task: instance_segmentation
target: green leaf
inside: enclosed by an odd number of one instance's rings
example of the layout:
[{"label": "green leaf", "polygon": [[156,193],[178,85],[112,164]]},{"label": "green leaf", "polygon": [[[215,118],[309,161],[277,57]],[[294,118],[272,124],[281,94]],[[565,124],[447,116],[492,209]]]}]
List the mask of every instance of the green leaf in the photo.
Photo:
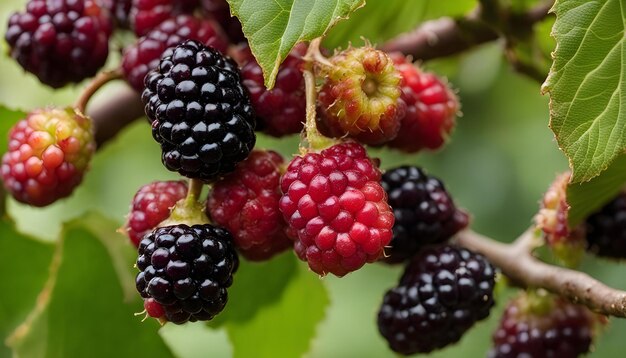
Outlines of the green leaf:
[{"label": "green leaf", "polygon": [[28,318],[10,339],[10,344],[21,357],[132,357],[141,352],[141,356],[170,357],[171,353],[158,334],[159,325],[153,318],[143,322],[133,314],[143,309],[139,296],[134,291],[132,263],[133,250],[124,237],[115,233],[117,224],[92,213],[66,225],[62,236],[58,241],[49,279],[37,305]]},{"label": "green leaf", "polygon": [[[229,300],[223,312],[218,315],[209,325],[218,327],[228,322],[244,322],[252,319],[265,306],[274,304],[281,299],[283,292],[297,274],[297,263],[293,252],[287,252],[268,261],[260,263],[252,263],[242,260],[239,268],[233,279],[233,285],[228,292]],[[254,292],[254,299],[250,299],[250,292]]]},{"label": "green leaf", "polygon": [[556,136],[559,146],[569,158],[573,174],[573,182],[588,181],[607,168],[612,161],[626,149],[626,48],[624,44],[624,32],[626,24],[626,7],[621,0],[602,0],[598,1],[578,0],[558,0],[553,8],[557,17],[552,33],[557,43],[554,59],[550,74],[543,87],[543,92],[549,92],[551,101],[550,125]]},{"label": "green leaf", "polygon": [[252,52],[263,71],[266,88],[273,87],[280,64],[297,42],[308,41],[323,35],[334,25],[339,21],[348,17],[351,13],[364,4],[364,0],[227,0],[230,5],[231,11],[241,21],[244,34],[248,40]]},{"label": "green leaf", "polygon": [[[294,276],[290,279],[279,299],[274,304],[265,306],[258,310],[253,318],[242,322],[234,320],[228,321],[225,325],[234,349],[233,358],[254,357],[259,358],[280,356],[285,357],[302,357],[310,348],[311,342],[315,335],[317,326],[324,317],[326,309],[329,303],[328,295],[322,281],[317,275],[309,271],[303,264],[299,264]],[[246,298],[253,303],[256,301],[257,293],[254,289],[247,292]],[[263,287],[263,283],[259,282],[255,287],[259,289]],[[271,282],[272,278],[268,277],[265,282]]]},{"label": "green leaf", "polygon": [[401,33],[409,31],[424,21],[443,16],[460,16],[471,10],[476,4],[476,0],[459,0],[455,1],[425,0],[416,1],[398,0],[389,0],[385,1],[369,1],[363,8],[351,15],[350,20],[342,22],[332,29],[325,40],[324,45],[331,49],[338,47],[346,47],[349,43],[360,44],[363,37],[376,45]]},{"label": "green leaf", "polygon": [[7,219],[1,219],[0,224],[0,271],[2,274],[2,288],[0,292],[0,343],[0,357],[10,357],[10,351],[3,343],[7,337],[25,318],[35,304],[38,295],[45,284],[54,249],[53,244],[42,242],[21,234],[16,231],[12,222]]},{"label": "green leaf", "polygon": [[27,113],[20,111],[8,109],[8,108],[0,104],[0,157],[7,150],[8,144],[8,133],[11,127],[17,122],[25,117]]},{"label": "green leaf", "polygon": [[568,222],[570,227],[575,227],[587,217],[598,210],[617,195],[623,189],[626,182],[626,155],[620,155],[610,166],[610,167],[599,176],[588,182],[571,184],[567,188],[567,201],[570,206],[570,210],[568,214]]},{"label": "green leaf", "polygon": [[[8,132],[12,126],[26,115],[24,112],[20,111],[11,110],[0,104],[0,157],[7,151],[8,145]],[[5,211],[6,195],[4,188],[0,187],[0,215],[3,215]]]}]

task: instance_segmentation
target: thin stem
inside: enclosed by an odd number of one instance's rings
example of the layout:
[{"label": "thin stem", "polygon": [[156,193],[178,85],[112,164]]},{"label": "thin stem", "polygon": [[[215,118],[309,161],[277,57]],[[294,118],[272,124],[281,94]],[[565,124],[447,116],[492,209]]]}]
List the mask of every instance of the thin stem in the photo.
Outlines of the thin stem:
[{"label": "thin stem", "polygon": [[197,202],[201,194],[204,183],[201,180],[197,179],[189,179],[188,190],[186,198],[186,202],[189,203],[193,204]]},{"label": "thin stem", "polygon": [[76,109],[82,113],[85,113],[86,108],[87,104],[93,95],[103,86],[109,82],[115,80],[122,78],[122,72],[120,68],[110,71],[100,72],[87,86],[83,91],[74,105]]},{"label": "thin stem", "polygon": [[532,288],[543,288],[553,293],[567,298],[576,303],[582,304],[599,313],[619,317],[626,317],[626,292],[612,288],[584,273],[577,271],[544,263],[533,256],[532,251],[536,246],[537,237],[532,229],[522,234],[513,244],[503,244],[467,229],[458,235],[458,244],[481,254],[501,270],[503,274],[510,278],[517,284]]},{"label": "thin stem", "polygon": [[[305,133],[306,139],[311,149],[320,149],[332,145],[334,141],[324,136],[318,131],[316,121],[316,111],[317,91],[315,83],[314,67],[315,61],[319,61],[323,57],[320,52],[320,46],[321,38],[315,38],[309,45],[307,52],[303,58],[304,62],[303,70],[303,74],[305,82],[306,112]],[[301,148],[301,151],[305,151],[305,148]]]},{"label": "thin stem", "polygon": [[204,184],[201,180],[195,179],[189,179],[187,196],[176,203],[168,219],[159,224],[160,227],[179,224],[186,224],[190,226],[198,224],[206,224],[210,222],[204,211],[204,203],[199,200]]}]

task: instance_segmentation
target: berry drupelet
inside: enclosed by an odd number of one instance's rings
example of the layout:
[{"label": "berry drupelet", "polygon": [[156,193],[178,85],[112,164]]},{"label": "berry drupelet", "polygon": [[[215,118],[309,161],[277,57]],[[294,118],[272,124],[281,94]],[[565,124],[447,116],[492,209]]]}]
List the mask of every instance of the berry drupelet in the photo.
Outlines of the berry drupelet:
[{"label": "berry drupelet", "polygon": [[114,18],[116,27],[123,28],[125,29],[130,27],[129,20],[129,14],[131,10],[133,0],[101,0],[104,6],[111,14]]},{"label": "berry drupelet", "polygon": [[70,83],[76,83],[93,76],[105,63],[109,50],[108,43],[112,28],[112,22],[108,10],[101,8],[95,0],[78,1],[64,0],[53,1],[39,0],[30,0],[26,6],[26,11],[15,13],[10,17],[5,37],[10,47],[10,54],[25,70],[34,74],[43,83],[56,89]]},{"label": "berry drupelet", "polygon": [[171,210],[177,202],[185,197],[187,192],[187,185],[185,181],[158,181],[142,186],[137,192],[133,198],[127,222],[125,226],[125,230],[131,241],[137,247],[140,241],[148,232],[153,230],[159,224],[168,218]]},{"label": "berry drupelet", "polygon": [[231,43],[236,44],[246,42],[242,29],[242,26],[237,17],[232,16],[231,13],[228,2],[225,0],[201,0],[201,6],[205,16],[213,19],[219,23],[229,39]]},{"label": "berry drupelet", "polygon": [[563,298],[549,296],[540,299],[545,301],[535,305],[531,302],[538,298],[524,294],[509,302],[505,310],[498,327],[493,335],[494,346],[488,354],[488,358],[513,358],[522,357],[545,358],[576,358],[589,352],[594,336],[595,326],[604,322],[601,317],[594,314],[583,306],[574,304]]},{"label": "berry drupelet", "polygon": [[322,132],[336,137],[350,136],[365,144],[381,144],[395,138],[400,127],[400,119],[404,114],[404,102],[398,100],[400,96],[400,74],[395,68],[393,62],[386,53],[367,46],[359,48],[350,48],[336,55],[329,59],[332,65],[321,65],[320,73],[325,79],[318,96],[319,120],[318,124]]},{"label": "berry drupelet", "polygon": [[383,248],[388,245],[392,237],[393,214],[387,202],[386,194],[379,183],[381,174],[377,167],[367,155],[365,148],[353,141],[332,146],[318,153],[309,153],[295,158],[289,165],[281,181],[281,188],[284,194],[280,201],[279,207],[289,226],[289,235],[295,240],[294,247],[296,253],[301,260],[307,261],[311,270],[321,275],[331,273],[337,276],[343,276],[362,267],[365,263],[377,261],[383,253]]},{"label": "berry drupelet", "polygon": [[238,165],[236,170],[213,184],[213,189],[207,202],[207,212],[216,224],[224,227],[232,233],[235,245],[239,252],[248,260],[257,261],[266,260],[292,246],[293,242],[286,235],[286,224],[280,211],[278,204],[282,194],[280,188],[281,167],[285,164],[283,159],[277,152],[254,150],[247,159]]},{"label": "berry drupelet", "polygon": [[95,144],[92,127],[91,119],[70,108],[65,109],[52,108],[34,110],[28,114],[26,118],[16,123],[9,133],[8,151],[2,157],[1,174],[5,189],[18,201],[35,206],[45,206],[70,195],[81,182],[95,149]]},{"label": "berry drupelet", "polygon": [[427,353],[458,341],[466,331],[479,321],[487,317],[494,303],[493,292],[495,281],[495,271],[493,266],[481,256],[465,249],[448,246],[425,249],[415,256],[404,273],[398,286],[388,291],[385,296],[378,315],[378,325],[380,333],[388,342],[391,349],[400,354],[409,355],[417,353]]},{"label": "berry drupelet", "polygon": [[388,257],[384,260],[390,263],[402,262],[410,258],[422,248],[427,245],[443,243],[468,225],[468,216],[464,211],[457,209],[452,198],[441,181],[437,178],[427,174],[420,168],[413,166],[402,166],[387,171],[382,177],[381,183],[388,195],[389,204],[394,211],[395,221],[393,230],[394,236],[386,253]]},{"label": "berry drupelet", "polygon": [[626,193],[622,192],[610,202],[597,212],[589,217],[586,222],[587,236],[586,235],[588,249],[599,256],[621,259],[626,258]]},{"label": "berry drupelet", "polygon": [[303,123],[306,112],[306,107],[304,79],[300,67],[303,62],[302,58],[306,51],[306,44],[302,43],[294,47],[280,67],[276,79],[275,86],[270,90],[266,90],[262,71],[247,45],[239,49],[237,59],[241,66],[243,83],[249,91],[254,109],[257,116],[257,129],[272,136],[279,137],[286,135],[300,133],[303,128]]},{"label": "berry drupelet", "polygon": [[162,151],[162,161],[167,169],[178,172],[185,177],[211,181],[233,171],[236,165],[247,157],[254,146],[256,138],[254,132],[255,118],[247,92],[241,83],[239,72],[235,63],[214,49],[207,47],[196,41],[188,40],[174,49],[167,51],[158,68],[147,74],[145,82],[146,87],[142,95],[148,120],[151,121],[153,137],[160,144]]},{"label": "berry drupelet", "polygon": [[188,226],[183,224],[157,228],[146,235],[140,243],[138,250],[139,256],[135,265],[140,271],[136,277],[136,288],[144,300],[144,306],[150,316],[177,324],[181,324],[188,321],[209,320],[222,311],[227,301],[227,289],[232,283],[232,276],[238,267],[238,258],[231,243],[233,237],[225,230],[208,224]]},{"label": "berry drupelet", "polygon": [[133,0],[129,15],[132,28],[137,36],[143,36],[163,22],[171,18],[181,14],[192,14],[199,5],[199,0]]},{"label": "berry drupelet", "polygon": [[401,125],[397,137],[386,145],[411,153],[424,149],[434,150],[443,146],[454,128],[456,123],[456,119],[460,106],[458,98],[446,82],[432,73],[424,72],[413,64],[403,55],[399,53],[389,54],[402,76],[401,89],[402,87],[401,101],[406,104],[406,112],[401,118]]},{"label": "berry drupelet", "polygon": [[219,51],[224,52],[228,46],[228,42],[221,34],[216,24],[212,21],[187,15],[179,15],[174,18],[166,20],[142,37],[134,44],[125,49],[122,61],[122,67],[126,80],[132,87],[141,92],[144,87],[144,78],[148,72],[157,68],[163,53],[169,48],[173,47],[189,39],[198,41]]}]

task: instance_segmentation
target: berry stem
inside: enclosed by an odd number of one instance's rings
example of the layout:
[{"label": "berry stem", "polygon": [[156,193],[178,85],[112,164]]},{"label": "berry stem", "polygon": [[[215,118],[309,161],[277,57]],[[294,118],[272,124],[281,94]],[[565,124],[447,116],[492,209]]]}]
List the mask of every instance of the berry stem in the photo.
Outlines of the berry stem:
[{"label": "berry stem", "polygon": [[537,236],[534,229],[530,229],[521,235],[517,240],[510,244],[504,244],[469,230],[462,231],[457,235],[458,244],[483,255],[515,283],[529,288],[543,288],[548,291],[566,298],[576,303],[581,304],[598,313],[626,318],[626,292],[612,288],[582,272],[548,264],[536,258],[532,253],[536,246]]},{"label": "berry stem", "polygon": [[102,87],[109,82],[114,80],[121,79],[123,75],[120,67],[118,69],[110,71],[105,71],[101,72],[95,77],[92,80],[82,92],[74,106],[78,112],[85,113],[86,107],[89,101],[94,94]]},{"label": "berry stem", "polygon": [[[305,125],[304,138],[308,143],[309,149],[319,150],[330,146],[337,143],[335,140],[325,137],[318,131],[316,121],[316,109],[317,91],[315,83],[314,64],[316,61],[324,64],[329,62],[321,54],[319,49],[321,38],[317,38],[312,40],[304,57],[303,74],[305,82],[306,108],[306,120]],[[308,149],[301,147],[301,152],[306,152]]]},{"label": "berry stem", "polygon": [[188,191],[186,197],[177,202],[173,209],[169,218],[159,224],[159,227],[163,227],[178,224],[185,224],[190,226],[198,224],[208,224],[210,221],[204,210],[204,204],[198,200],[201,194],[204,183],[202,181],[197,179],[189,179]]},{"label": "berry stem", "polygon": [[203,186],[203,182],[197,179],[189,179],[187,196],[185,197],[186,202],[190,203],[194,202],[198,202],[198,198],[200,197]]}]

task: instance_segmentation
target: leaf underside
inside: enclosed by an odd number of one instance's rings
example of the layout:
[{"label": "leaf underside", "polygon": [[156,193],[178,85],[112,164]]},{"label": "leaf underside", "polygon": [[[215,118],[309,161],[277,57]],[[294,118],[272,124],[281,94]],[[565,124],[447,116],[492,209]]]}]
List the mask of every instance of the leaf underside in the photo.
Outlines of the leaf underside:
[{"label": "leaf underside", "polygon": [[252,52],[263,71],[266,88],[272,88],[280,65],[296,43],[303,41],[309,41],[323,35],[340,20],[347,18],[349,14],[363,5],[365,0],[227,0],[231,9],[231,13],[239,19],[242,24],[243,31]]},{"label": "leaf underside", "polygon": [[605,170],[614,159],[626,150],[626,93],[624,89],[626,78],[626,49],[624,45],[624,30],[626,26],[626,4],[621,0],[558,0],[553,7],[557,17],[552,33],[557,43],[554,59],[550,74],[543,87],[543,92],[549,92],[551,100],[551,118],[550,125],[556,136],[559,146],[569,158],[573,174],[572,181],[576,183],[590,180]]}]

